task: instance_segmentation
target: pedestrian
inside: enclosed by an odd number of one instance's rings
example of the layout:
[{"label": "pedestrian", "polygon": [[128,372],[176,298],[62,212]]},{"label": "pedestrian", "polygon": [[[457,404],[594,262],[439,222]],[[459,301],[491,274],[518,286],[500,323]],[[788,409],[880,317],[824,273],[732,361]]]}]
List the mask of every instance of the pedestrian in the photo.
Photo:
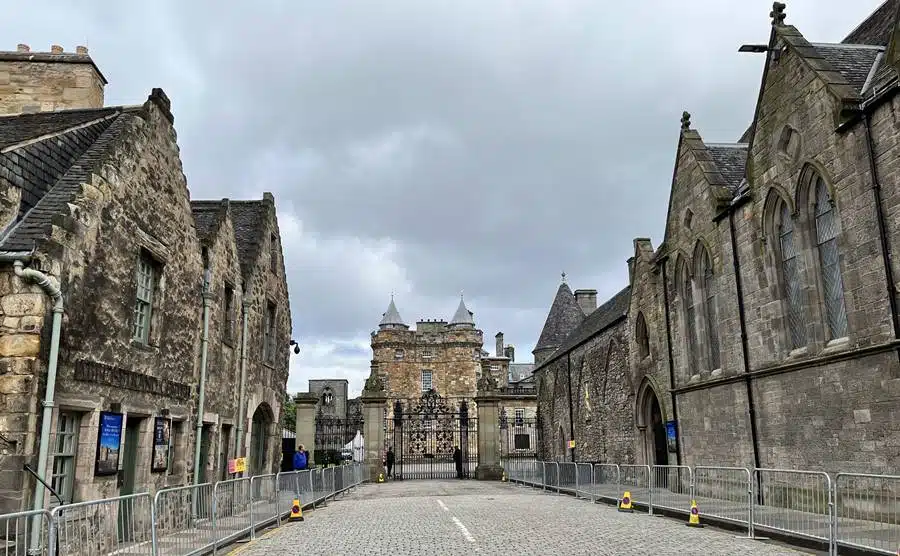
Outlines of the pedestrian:
[{"label": "pedestrian", "polygon": [[453,457],[456,469],[457,476],[458,480],[463,478],[462,455],[459,446],[454,446]]},{"label": "pedestrian", "polygon": [[301,443],[298,447],[294,455],[293,460],[293,467],[295,471],[303,470],[307,468],[308,462],[308,457],[303,445]]},{"label": "pedestrian", "polygon": [[303,452],[305,456],[305,460],[306,464],[305,468],[309,468],[309,464],[311,463],[311,458],[309,453],[301,443],[300,447]]},{"label": "pedestrian", "polygon": [[394,465],[395,459],[395,455],[391,447],[389,447],[386,456],[385,460],[387,472],[387,477],[392,477],[392,470]]}]

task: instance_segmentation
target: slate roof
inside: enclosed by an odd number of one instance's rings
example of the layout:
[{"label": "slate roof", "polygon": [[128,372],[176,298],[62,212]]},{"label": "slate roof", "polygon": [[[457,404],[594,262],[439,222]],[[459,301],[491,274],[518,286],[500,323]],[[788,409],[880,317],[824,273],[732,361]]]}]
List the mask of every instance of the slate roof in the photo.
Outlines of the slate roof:
[{"label": "slate roof", "polygon": [[455,313],[449,324],[452,325],[457,325],[462,324],[474,326],[473,314],[467,308],[462,297],[460,297],[460,301]]},{"label": "slate roof", "polygon": [[75,110],[7,116],[0,117],[0,180],[19,188],[22,193],[19,212],[15,221],[0,235],[0,248],[7,251],[31,251],[37,242],[49,238],[51,225],[57,218],[68,216],[68,203],[73,200],[95,167],[100,164],[106,151],[122,131],[121,115],[133,109],[124,108],[105,108],[90,110]]},{"label": "slate roof", "polygon": [[825,59],[828,64],[842,75],[857,92],[861,93],[879,53],[883,52],[885,48],[878,46],[835,44],[812,44]]},{"label": "slate roof", "polygon": [[407,326],[399,313],[392,297],[387,311],[383,314],[383,318],[379,324],[379,326],[398,325],[406,327]]},{"label": "slate roof", "polygon": [[224,210],[228,200],[221,201],[193,200],[190,203],[193,216],[198,237],[202,243],[206,243],[213,238],[218,230],[221,223]]},{"label": "slate roof", "polygon": [[511,363],[509,366],[509,382],[518,382],[532,377],[534,369],[534,363]]},{"label": "slate roof", "polygon": [[726,186],[735,195],[745,175],[745,168],[748,151],[748,144],[707,144],[707,150],[725,181]]},{"label": "slate roof", "polygon": [[842,42],[845,44],[859,44],[887,46],[889,42],[895,16],[897,11],[900,6],[900,0],[887,0],[878,8],[865,20],[850,33]]},{"label": "slate roof", "polygon": [[533,351],[549,348],[557,348],[584,319],[584,313],[576,301],[573,292],[564,281],[559,287],[549,312],[538,341]]},{"label": "slate roof", "polygon": [[581,324],[562,343],[556,353],[561,354],[566,352],[583,342],[605,330],[627,314],[630,306],[631,287],[627,286],[585,318]]},{"label": "slate roof", "polygon": [[250,276],[256,263],[263,241],[262,232],[266,224],[265,219],[266,213],[264,201],[230,201],[231,218],[234,229],[235,239],[243,276],[246,277]]}]

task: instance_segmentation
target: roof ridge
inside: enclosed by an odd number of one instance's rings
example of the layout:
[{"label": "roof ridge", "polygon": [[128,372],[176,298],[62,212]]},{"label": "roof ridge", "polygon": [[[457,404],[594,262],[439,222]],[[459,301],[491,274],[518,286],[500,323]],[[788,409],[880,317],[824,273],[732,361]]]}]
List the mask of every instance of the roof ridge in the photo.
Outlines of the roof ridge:
[{"label": "roof ridge", "polygon": [[74,131],[94,125],[105,120],[117,117],[121,112],[114,111],[104,116],[79,124],[53,132],[41,135],[9,145],[0,149],[0,154],[10,152],[27,146],[39,142]]},{"label": "roof ridge", "polygon": [[[77,191],[66,191],[67,187],[80,186],[89,176],[90,172],[95,166],[93,158],[104,151],[116,137],[116,133],[123,124],[123,120],[117,117],[99,134],[89,147],[82,152],[38,201],[7,230],[0,236],[0,246],[7,248],[7,243],[20,231],[26,229],[28,225],[33,224],[41,233],[45,232],[48,223],[38,223],[29,222],[29,218],[34,214],[45,212],[59,213],[63,207],[53,207],[54,203],[64,205],[70,202]],[[31,238],[32,248],[38,239],[43,240],[48,239],[43,237]],[[25,244],[28,238],[23,238],[21,242]]]},{"label": "roof ridge", "polygon": [[845,43],[809,42],[814,47],[826,47],[830,48],[853,49],[868,49],[884,51],[886,47],[879,45],[860,44],[852,43]]},{"label": "roof ridge", "polygon": [[709,143],[703,142],[707,147],[728,148],[746,148],[750,145],[747,143],[743,143],[739,142],[735,143]]}]

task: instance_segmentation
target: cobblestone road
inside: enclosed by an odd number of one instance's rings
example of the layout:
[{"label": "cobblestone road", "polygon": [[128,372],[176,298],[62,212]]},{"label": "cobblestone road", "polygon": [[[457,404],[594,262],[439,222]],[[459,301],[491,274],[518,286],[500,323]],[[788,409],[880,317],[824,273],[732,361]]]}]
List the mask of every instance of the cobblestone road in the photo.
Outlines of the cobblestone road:
[{"label": "cobblestone road", "polygon": [[500,483],[450,481],[409,481],[363,486],[321,509],[304,513],[305,521],[285,524],[279,529],[271,531],[239,550],[241,556],[259,556],[271,554],[334,555],[421,555],[504,554],[548,556],[552,554],[577,555],[664,554],[743,555],[791,555],[812,553],[767,543],[736,538],[736,533],[709,528],[697,529],[686,527],[682,521],[636,513],[624,514],[609,506]]}]

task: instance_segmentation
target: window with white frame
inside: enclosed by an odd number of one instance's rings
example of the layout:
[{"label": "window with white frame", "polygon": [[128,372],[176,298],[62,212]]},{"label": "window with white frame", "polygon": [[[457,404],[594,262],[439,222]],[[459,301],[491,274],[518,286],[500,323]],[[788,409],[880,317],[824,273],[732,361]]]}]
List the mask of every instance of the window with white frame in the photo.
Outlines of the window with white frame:
[{"label": "window with white frame", "polygon": [[142,251],[139,258],[136,274],[137,288],[134,308],[133,339],[143,343],[149,343],[152,309],[155,286],[158,278],[158,265],[146,251]]},{"label": "window with white frame", "polygon": [[430,348],[423,348],[421,351],[421,357],[424,359],[429,359],[433,358],[433,350]]},{"label": "window with white frame", "polygon": [[403,349],[396,349],[394,353],[394,359],[397,360],[403,360],[405,356],[405,353]]},{"label": "window with white frame", "polygon": [[64,503],[71,503],[73,499],[74,485],[78,440],[78,432],[80,425],[80,414],[68,412],[60,412],[57,421],[57,432],[52,455],[53,461],[50,485],[62,499]]},{"label": "window with white frame", "polygon": [[490,367],[491,372],[494,373],[499,372],[500,368],[500,366],[496,364],[491,364]]},{"label": "window with white frame", "polygon": [[514,423],[516,427],[520,427],[524,426],[525,412],[524,408],[516,408],[514,411]]},{"label": "window with white frame", "polygon": [[423,370],[421,373],[421,383],[422,393],[430,391],[433,387],[433,375],[431,370]]}]

